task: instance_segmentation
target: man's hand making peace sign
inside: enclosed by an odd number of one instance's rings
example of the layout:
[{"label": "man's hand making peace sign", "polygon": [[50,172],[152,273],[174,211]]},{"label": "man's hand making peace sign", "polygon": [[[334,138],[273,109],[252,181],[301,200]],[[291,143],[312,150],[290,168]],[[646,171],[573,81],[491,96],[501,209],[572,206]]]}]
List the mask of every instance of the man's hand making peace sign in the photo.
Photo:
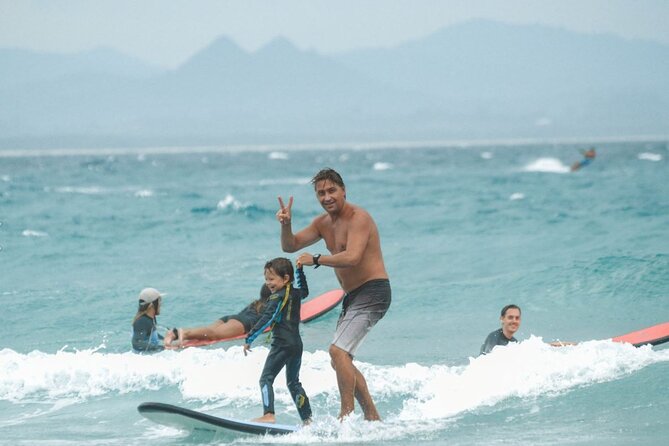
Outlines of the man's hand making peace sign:
[{"label": "man's hand making peace sign", "polygon": [[280,208],[276,214],[277,220],[283,225],[287,225],[291,223],[291,209],[293,202],[293,198],[291,195],[287,206],[286,207],[280,195],[278,199],[280,206]]}]

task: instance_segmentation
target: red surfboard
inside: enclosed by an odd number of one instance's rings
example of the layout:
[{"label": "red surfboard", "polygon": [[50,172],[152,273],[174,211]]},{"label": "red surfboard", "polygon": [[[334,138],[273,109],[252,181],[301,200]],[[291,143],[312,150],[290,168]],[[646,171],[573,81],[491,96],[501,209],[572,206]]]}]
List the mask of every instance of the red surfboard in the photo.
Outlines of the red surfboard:
[{"label": "red surfboard", "polygon": [[669,341],[669,322],[666,322],[643,329],[612,338],[613,342],[621,342],[630,343],[637,347],[648,344],[653,345],[658,345]]},{"label": "red surfboard", "polygon": [[[302,303],[300,315],[300,321],[303,323],[309,322],[327,313],[339,304],[342,300],[344,295],[344,291],[339,289],[329,291]],[[245,339],[246,333],[238,336],[214,340],[193,340],[184,342],[181,346],[183,348],[209,345],[214,343]]]}]

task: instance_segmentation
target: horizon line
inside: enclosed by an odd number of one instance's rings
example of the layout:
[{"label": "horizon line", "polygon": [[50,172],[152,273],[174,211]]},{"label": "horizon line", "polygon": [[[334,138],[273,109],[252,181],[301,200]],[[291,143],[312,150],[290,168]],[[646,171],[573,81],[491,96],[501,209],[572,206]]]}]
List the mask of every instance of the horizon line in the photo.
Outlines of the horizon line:
[{"label": "horizon line", "polygon": [[265,144],[228,144],[201,146],[182,146],[122,147],[90,148],[17,149],[0,149],[0,158],[46,157],[95,155],[100,156],[161,155],[221,153],[288,151],[315,150],[394,150],[401,149],[458,148],[462,149],[481,148],[496,146],[526,146],[541,145],[594,144],[644,142],[669,142],[669,134],[665,135],[637,135],[612,137],[574,137],[552,138],[512,138],[490,139],[424,140],[408,140],[365,142],[323,143],[287,143]]}]

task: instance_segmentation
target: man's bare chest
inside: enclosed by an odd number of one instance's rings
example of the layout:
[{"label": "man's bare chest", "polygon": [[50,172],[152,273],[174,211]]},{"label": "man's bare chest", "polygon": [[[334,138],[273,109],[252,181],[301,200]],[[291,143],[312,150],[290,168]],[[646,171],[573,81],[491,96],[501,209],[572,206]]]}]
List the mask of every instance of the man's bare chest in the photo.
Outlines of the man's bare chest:
[{"label": "man's bare chest", "polygon": [[347,246],[347,240],[348,232],[346,227],[336,225],[328,228],[327,234],[324,238],[326,245],[328,249],[331,253],[336,254],[345,251]]}]

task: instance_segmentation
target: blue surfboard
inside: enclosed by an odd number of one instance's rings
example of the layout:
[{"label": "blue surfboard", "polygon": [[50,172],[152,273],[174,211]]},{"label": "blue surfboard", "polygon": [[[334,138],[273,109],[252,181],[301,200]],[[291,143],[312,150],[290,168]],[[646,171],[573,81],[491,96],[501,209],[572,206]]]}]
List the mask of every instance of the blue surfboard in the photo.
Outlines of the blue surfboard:
[{"label": "blue surfboard", "polygon": [[141,415],[150,420],[159,424],[192,432],[208,431],[216,434],[225,431],[232,431],[249,434],[262,435],[283,435],[296,432],[300,426],[237,420],[233,419],[217,417],[196,411],[169,404],[150,402],[139,404],[137,409]]}]

